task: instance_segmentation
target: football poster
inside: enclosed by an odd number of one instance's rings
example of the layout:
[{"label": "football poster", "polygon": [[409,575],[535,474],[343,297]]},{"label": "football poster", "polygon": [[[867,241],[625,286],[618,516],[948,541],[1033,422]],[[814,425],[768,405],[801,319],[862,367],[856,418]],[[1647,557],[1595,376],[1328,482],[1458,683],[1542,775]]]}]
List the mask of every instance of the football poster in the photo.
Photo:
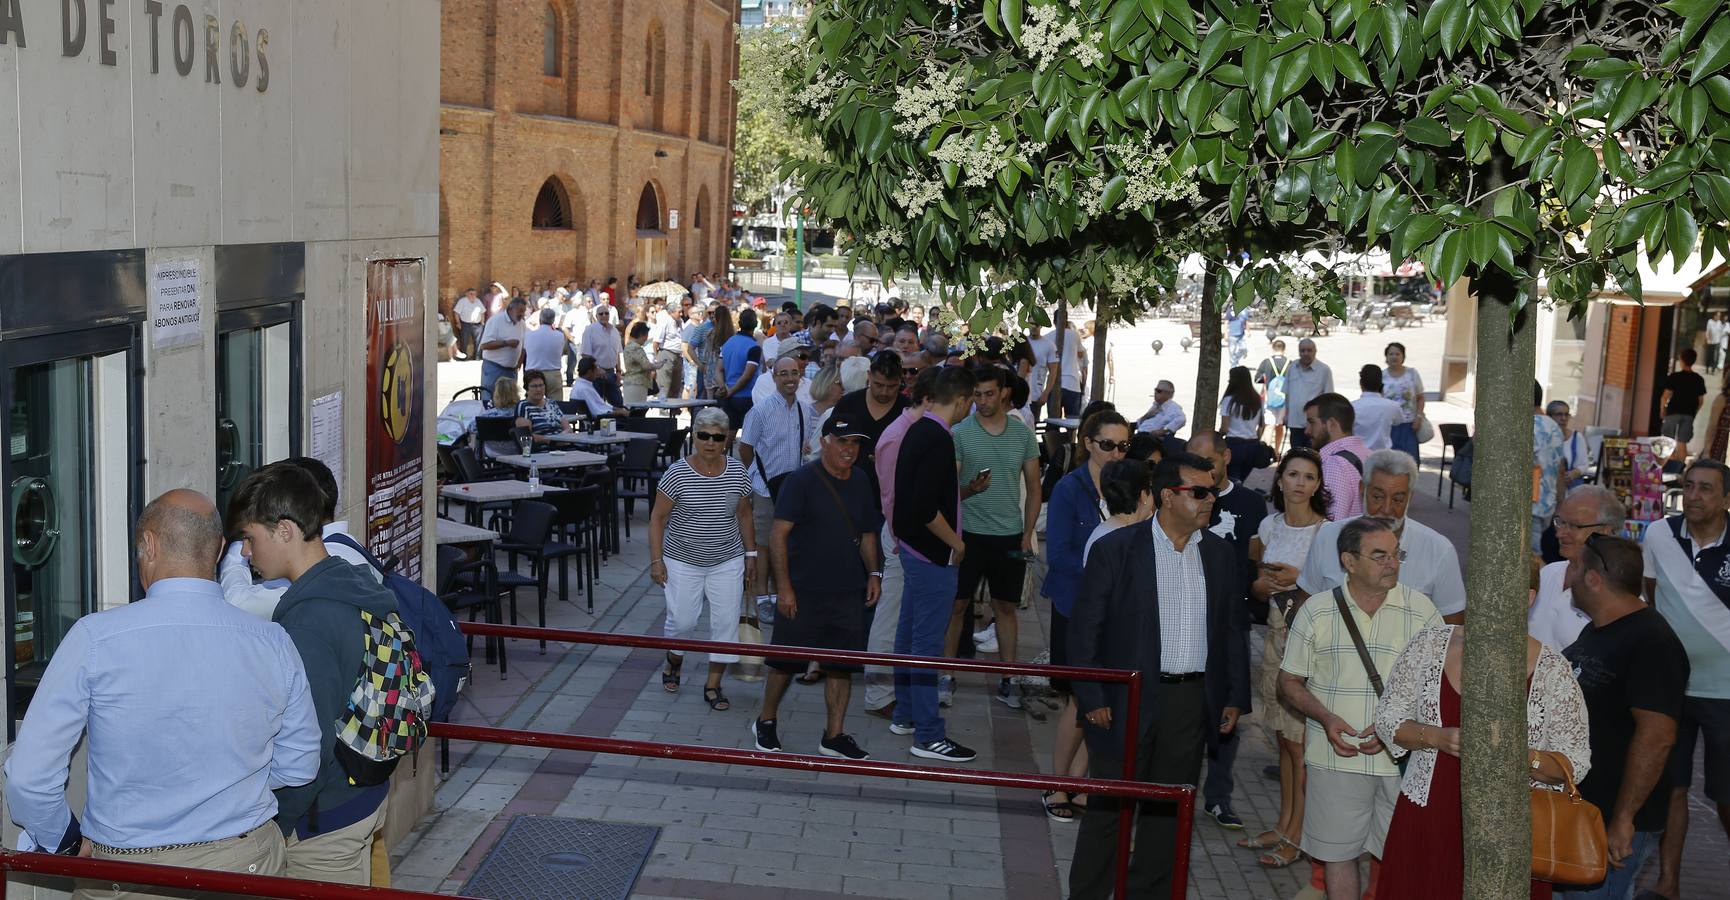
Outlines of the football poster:
[{"label": "football poster", "polygon": [[423,531],[422,485],[424,469],[422,439],[425,386],[425,334],[424,259],[369,260],[366,293],[367,314],[366,461],[367,519],[365,537],[369,551],[381,560],[395,559],[398,572],[413,580],[420,581]]}]

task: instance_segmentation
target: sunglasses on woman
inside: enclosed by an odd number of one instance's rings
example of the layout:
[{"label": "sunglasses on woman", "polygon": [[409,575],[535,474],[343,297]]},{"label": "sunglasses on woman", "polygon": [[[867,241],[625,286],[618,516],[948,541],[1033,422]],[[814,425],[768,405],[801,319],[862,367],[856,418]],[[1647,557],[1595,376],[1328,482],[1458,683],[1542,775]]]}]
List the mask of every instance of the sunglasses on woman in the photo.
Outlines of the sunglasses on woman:
[{"label": "sunglasses on woman", "polygon": [[727,434],[721,433],[699,432],[694,433],[695,440],[719,443],[727,441]]},{"label": "sunglasses on woman", "polygon": [[1106,452],[1115,452],[1122,451],[1127,452],[1130,447],[1130,441],[1117,441],[1102,439],[1091,439],[1096,446]]}]

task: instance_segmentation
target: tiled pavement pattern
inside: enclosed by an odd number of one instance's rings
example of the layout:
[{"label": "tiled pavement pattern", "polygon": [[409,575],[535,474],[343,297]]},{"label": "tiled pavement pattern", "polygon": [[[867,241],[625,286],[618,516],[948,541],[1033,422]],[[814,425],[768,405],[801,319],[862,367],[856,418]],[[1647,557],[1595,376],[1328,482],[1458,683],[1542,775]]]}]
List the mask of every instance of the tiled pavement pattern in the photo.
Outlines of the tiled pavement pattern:
[{"label": "tiled pavement pattern", "polygon": [[[393,858],[393,885],[453,894],[469,876],[514,814],[544,814],[658,824],[664,830],[634,895],[641,898],[953,898],[1057,898],[1063,895],[1076,827],[1047,821],[1030,792],[633,758],[461,744],[453,745],[453,770],[429,815]],[[748,724],[757,712],[761,684],[727,678],[733,710],[713,713],[700,700],[703,659],[688,659],[684,689],[672,696],[658,683],[659,652],[552,644],[541,657],[532,642],[513,641],[508,681],[482,667],[457,717],[464,722],[683,743],[749,747]],[[1054,712],[1042,723],[990,701],[984,676],[965,676],[949,720],[950,734],[981,752],[975,767],[1011,770],[1049,769]],[[550,603],[551,625],[658,634],[662,620],[661,592],[645,576],[644,526],[604,568],[592,618],[579,603]],[[1245,832],[1225,832],[1199,813],[1193,836],[1191,898],[1288,898],[1308,876],[1307,864],[1270,872],[1232,844]],[[1277,818],[1277,784],[1259,773],[1273,758],[1270,739],[1250,716],[1237,766],[1236,809],[1253,831]],[[1685,886],[1690,897],[1726,897],[1726,841],[1702,799],[1696,805]],[[822,721],[822,689],[794,685],[783,704],[780,735],[790,751],[815,752]],[[890,735],[882,721],[862,714],[862,688],[856,683],[848,729],[878,758],[907,762],[908,740]],[[1420,491],[1413,513],[1463,543],[1466,505],[1451,512]],[[1023,610],[1024,657],[1040,650],[1046,631],[1043,609]]]}]

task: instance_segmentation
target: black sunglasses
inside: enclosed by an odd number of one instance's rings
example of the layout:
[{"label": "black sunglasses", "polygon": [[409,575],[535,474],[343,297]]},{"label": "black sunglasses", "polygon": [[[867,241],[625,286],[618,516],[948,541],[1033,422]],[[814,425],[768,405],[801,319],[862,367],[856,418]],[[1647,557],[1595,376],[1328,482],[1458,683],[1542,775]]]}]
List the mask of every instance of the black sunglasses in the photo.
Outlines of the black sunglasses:
[{"label": "black sunglasses", "polygon": [[714,442],[718,443],[727,441],[727,435],[723,433],[712,433],[699,431],[694,433],[695,440]]},{"label": "black sunglasses", "polygon": [[1187,493],[1196,500],[1200,501],[1217,496],[1219,492],[1217,488],[1201,485],[1182,485],[1171,488],[1175,493],[1182,494]]},{"label": "black sunglasses", "polygon": [[1103,439],[1090,438],[1099,448],[1107,452],[1127,451],[1131,445],[1129,441],[1115,441]]}]

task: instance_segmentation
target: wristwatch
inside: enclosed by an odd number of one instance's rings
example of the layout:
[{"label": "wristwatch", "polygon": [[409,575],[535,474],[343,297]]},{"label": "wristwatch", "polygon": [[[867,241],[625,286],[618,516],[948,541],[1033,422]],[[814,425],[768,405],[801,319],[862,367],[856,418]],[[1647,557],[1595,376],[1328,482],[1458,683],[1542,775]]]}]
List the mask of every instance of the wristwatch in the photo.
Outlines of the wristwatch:
[{"label": "wristwatch", "polygon": [[747,558],[758,558],[760,553],[756,550],[746,550],[744,556]]}]

